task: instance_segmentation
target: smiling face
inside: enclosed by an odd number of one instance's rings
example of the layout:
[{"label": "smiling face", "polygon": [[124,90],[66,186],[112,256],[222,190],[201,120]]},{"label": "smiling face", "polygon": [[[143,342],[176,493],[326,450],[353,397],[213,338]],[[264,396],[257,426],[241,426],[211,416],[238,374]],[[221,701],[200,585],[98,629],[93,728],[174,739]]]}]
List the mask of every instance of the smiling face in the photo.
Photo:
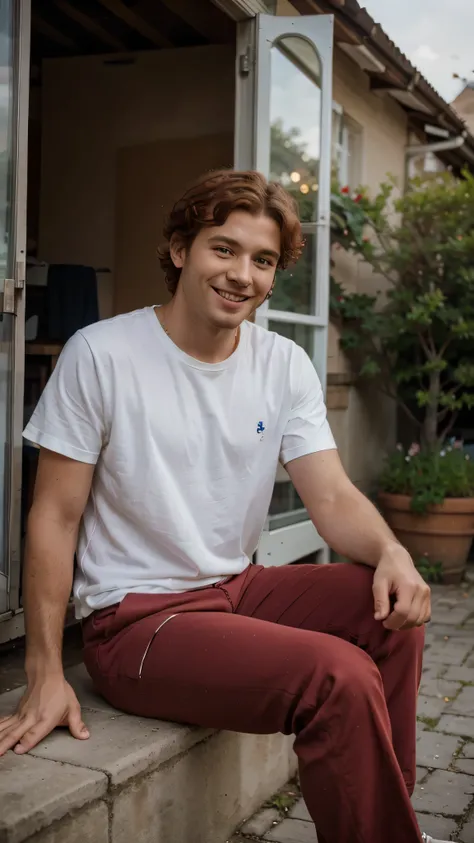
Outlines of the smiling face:
[{"label": "smiling face", "polygon": [[188,249],[174,237],[170,250],[173,263],[181,272],[175,299],[184,303],[193,316],[218,329],[234,329],[260,306],[273,286],[276,270],[280,256],[281,238],[279,226],[273,219],[263,214],[256,216],[241,210],[234,210],[222,225],[202,228]]}]

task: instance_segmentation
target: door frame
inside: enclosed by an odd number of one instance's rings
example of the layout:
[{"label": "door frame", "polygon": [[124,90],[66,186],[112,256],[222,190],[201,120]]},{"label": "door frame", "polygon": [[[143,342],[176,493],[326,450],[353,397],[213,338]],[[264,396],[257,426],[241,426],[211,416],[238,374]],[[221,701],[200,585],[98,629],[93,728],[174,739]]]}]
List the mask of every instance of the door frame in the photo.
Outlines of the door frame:
[{"label": "door frame", "polygon": [[12,230],[12,243],[11,276],[3,294],[2,311],[11,314],[13,319],[11,386],[9,416],[9,431],[6,452],[5,474],[6,530],[5,552],[7,556],[7,581],[6,604],[0,607],[0,621],[16,612],[20,607],[19,602],[21,567],[21,506],[22,484],[22,438],[25,360],[25,305],[24,290],[26,273],[27,202],[28,131],[31,18],[31,0],[13,0],[13,35],[12,72],[13,80],[12,163],[13,171],[11,200],[12,204],[11,226]]},{"label": "door frame", "polygon": [[[328,329],[329,325],[330,231],[331,152],[332,136],[332,71],[334,19],[332,15],[297,16],[287,17],[261,14],[237,24],[236,99],[234,165],[236,169],[256,169],[269,176],[270,116],[269,112],[270,92],[270,52],[272,45],[285,36],[298,36],[311,43],[318,55],[321,66],[320,162],[318,212],[315,222],[303,225],[303,232],[317,231],[317,248],[313,257],[315,276],[315,313],[307,317],[271,310],[267,301],[256,314],[256,323],[267,328],[269,320],[280,322],[305,323],[311,326],[314,332],[314,353],[313,362],[319,374],[324,394],[326,394]],[[329,562],[329,549],[308,518],[290,526],[272,529],[268,517],[255,556],[255,561],[264,565],[284,565],[317,551],[320,561]],[[277,476],[280,483],[289,477],[280,465]]]}]

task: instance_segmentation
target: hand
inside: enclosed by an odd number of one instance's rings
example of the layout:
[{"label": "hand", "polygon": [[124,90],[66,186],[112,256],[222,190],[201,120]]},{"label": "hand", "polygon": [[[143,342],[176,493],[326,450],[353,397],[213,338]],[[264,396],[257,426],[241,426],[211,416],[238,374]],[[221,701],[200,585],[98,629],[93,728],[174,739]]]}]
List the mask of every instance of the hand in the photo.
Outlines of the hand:
[{"label": "hand", "polygon": [[89,733],[81,717],[80,705],[72,688],[62,676],[54,676],[31,684],[22,698],[15,713],[0,720],[0,757],[11,748],[18,754],[24,754],[34,747],[54,729],[59,726],[67,726],[73,737],[83,740],[89,738]]},{"label": "hand", "polygon": [[[375,607],[375,619],[383,621],[384,628],[391,630],[409,629],[415,626],[421,626],[430,620],[431,614],[431,590],[416,569],[408,552],[400,545],[394,542],[383,553],[376,568],[373,584],[373,591]],[[390,600],[392,595],[396,598],[392,611]]]}]

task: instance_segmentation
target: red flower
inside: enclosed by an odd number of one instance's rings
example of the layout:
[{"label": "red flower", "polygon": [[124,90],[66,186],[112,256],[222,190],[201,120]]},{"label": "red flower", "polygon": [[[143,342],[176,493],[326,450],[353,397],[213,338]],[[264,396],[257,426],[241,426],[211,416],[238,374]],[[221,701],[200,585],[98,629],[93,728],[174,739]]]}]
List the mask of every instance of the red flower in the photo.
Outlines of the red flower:
[{"label": "red flower", "polygon": [[350,193],[350,189],[349,186],[346,186],[341,189],[341,193],[346,195]]},{"label": "red flower", "polygon": [[344,297],[342,296],[338,296],[337,300],[338,302],[342,302],[344,301]]},{"label": "red flower", "polygon": [[354,202],[358,203],[362,200],[363,196],[363,195],[359,193],[354,198]]}]

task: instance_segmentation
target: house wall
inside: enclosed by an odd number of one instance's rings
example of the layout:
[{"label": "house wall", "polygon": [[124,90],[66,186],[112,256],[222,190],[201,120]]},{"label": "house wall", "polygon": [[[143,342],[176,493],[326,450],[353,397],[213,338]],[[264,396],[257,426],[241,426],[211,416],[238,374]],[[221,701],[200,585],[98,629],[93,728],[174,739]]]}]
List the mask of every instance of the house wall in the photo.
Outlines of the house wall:
[{"label": "house wall", "polygon": [[[162,211],[156,222],[156,245],[160,243],[163,208],[169,206],[176,193],[171,175],[174,171],[180,190],[180,158],[185,140],[189,141],[186,176],[198,177],[204,158],[200,156],[194,173],[192,165],[193,139],[211,136],[222,137],[222,148],[213,144],[213,154],[206,163],[209,168],[231,164],[234,111],[234,50],[226,45],[193,48],[166,50],[131,55],[121,64],[97,56],[50,60],[44,62],[42,100],[42,160],[39,235],[39,257],[50,262],[82,262],[97,268],[109,268],[111,273],[100,276],[100,296],[101,314],[104,318],[115,312],[114,283],[116,277],[116,229],[124,215],[117,221],[116,206],[119,158],[122,152],[168,141],[166,160],[154,160],[166,175],[166,187],[156,199]],[[156,260],[156,281],[148,260],[146,278],[129,278],[128,283],[135,292],[119,297],[118,308],[123,300],[131,308],[163,300],[166,294],[160,269]],[[135,245],[139,242],[136,230],[129,233]],[[121,207],[128,202],[121,189]],[[137,272],[144,270],[141,259],[137,264]],[[136,190],[129,202],[137,202]],[[173,139],[178,151],[173,153]]]},{"label": "house wall", "polygon": [[471,133],[474,133],[474,87],[466,86],[453,102],[452,105],[461,118],[465,121],[468,129]]}]

